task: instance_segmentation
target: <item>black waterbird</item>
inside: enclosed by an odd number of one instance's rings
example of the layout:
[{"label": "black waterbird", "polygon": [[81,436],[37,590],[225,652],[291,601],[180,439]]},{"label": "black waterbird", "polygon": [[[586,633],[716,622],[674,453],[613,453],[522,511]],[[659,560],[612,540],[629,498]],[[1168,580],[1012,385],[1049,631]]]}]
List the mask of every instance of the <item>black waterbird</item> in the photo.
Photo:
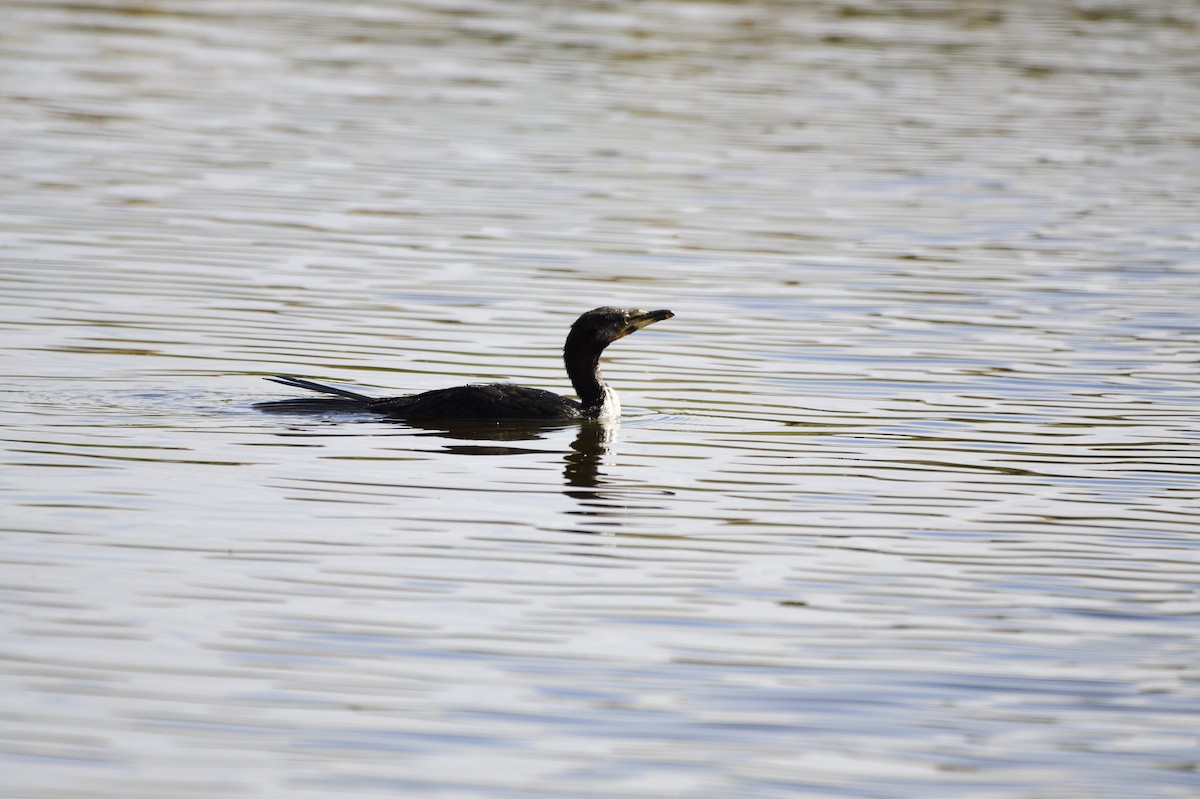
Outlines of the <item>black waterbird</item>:
[{"label": "black waterbird", "polygon": [[599,359],[609,344],[655,322],[673,318],[670,310],[644,310],[601,307],[582,314],[572,325],[563,349],[564,364],[578,401],[548,391],[505,383],[469,385],[434,390],[407,396],[377,398],[295,377],[281,376],[266,378],[279,383],[335,396],[331,397],[286,399],[258,403],[255,407],[269,411],[300,412],[363,411],[390,418],[421,420],[541,420],[614,419],[620,416],[620,404],[615,391],[606,384],[599,370]]}]

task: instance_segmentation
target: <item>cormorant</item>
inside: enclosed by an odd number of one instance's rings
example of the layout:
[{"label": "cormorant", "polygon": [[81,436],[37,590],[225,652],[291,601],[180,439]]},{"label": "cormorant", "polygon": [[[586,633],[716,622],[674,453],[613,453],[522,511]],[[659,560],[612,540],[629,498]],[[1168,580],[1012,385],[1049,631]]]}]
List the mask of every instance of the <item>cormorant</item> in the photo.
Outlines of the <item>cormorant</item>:
[{"label": "cormorant", "polygon": [[257,403],[255,407],[266,410],[307,412],[316,411],[359,410],[397,419],[432,420],[549,420],[612,419],[620,416],[620,404],[615,391],[604,382],[599,370],[599,358],[609,344],[648,325],[674,317],[670,310],[644,310],[601,307],[582,314],[572,325],[563,349],[563,360],[578,401],[544,390],[503,383],[463,386],[433,390],[409,396],[378,398],[289,376],[265,378],[290,386],[336,395],[332,398],[296,398]]}]

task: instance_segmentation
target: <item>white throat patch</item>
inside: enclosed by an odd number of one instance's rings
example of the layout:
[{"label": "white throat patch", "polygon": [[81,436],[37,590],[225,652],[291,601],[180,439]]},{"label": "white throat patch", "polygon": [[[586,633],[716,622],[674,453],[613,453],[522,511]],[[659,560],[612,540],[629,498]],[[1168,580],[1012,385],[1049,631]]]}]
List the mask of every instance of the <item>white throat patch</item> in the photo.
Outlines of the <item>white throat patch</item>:
[{"label": "white throat patch", "polygon": [[603,391],[603,399],[601,405],[600,411],[597,418],[601,420],[612,420],[619,419],[621,414],[621,405],[618,397],[615,391],[608,386],[604,386]]}]

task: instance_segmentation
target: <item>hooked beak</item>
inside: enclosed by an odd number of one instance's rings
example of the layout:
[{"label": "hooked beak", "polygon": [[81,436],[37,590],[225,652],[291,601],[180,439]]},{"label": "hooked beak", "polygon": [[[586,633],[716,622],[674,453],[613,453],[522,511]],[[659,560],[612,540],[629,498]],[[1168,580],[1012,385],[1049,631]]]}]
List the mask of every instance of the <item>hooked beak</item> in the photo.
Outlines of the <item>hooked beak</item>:
[{"label": "hooked beak", "polygon": [[649,311],[638,310],[630,313],[628,334],[654,323],[672,318],[674,315],[672,311],[664,309],[659,310]]}]

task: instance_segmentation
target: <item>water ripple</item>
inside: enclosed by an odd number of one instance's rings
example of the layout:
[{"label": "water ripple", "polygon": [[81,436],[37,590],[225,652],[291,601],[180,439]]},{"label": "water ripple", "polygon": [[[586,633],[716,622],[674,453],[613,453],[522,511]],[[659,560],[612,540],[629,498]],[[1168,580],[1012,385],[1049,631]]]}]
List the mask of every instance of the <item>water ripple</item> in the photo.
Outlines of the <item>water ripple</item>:
[{"label": "water ripple", "polygon": [[[180,797],[278,794],[533,797],[1035,796],[1182,798],[1195,787],[1197,561],[1197,279],[1193,8],[1179,5],[659,3],[314,3],[254,0],[237,5],[54,1],[11,4],[1,45],[0,328],[7,334],[0,432],[0,604],[9,620],[0,636],[0,762],[13,796]],[[626,407],[620,426],[417,426],[372,418],[263,416],[251,404],[289,391],[260,378],[289,372],[386,395],[494,379],[568,392],[558,352],[577,313],[601,303],[673,308],[677,318],[614,345],[604,364]]]}]

